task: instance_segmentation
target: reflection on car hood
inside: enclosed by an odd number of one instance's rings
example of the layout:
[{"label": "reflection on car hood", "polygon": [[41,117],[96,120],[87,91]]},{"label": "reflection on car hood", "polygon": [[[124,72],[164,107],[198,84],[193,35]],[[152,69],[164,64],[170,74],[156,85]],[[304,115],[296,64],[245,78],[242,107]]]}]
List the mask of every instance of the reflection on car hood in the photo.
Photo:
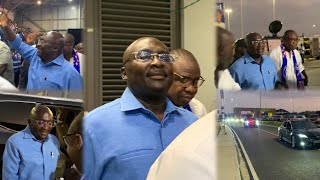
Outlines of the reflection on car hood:
[{"label": "reflection on car hood", "polygon": [[320,128],[315,128],[311,129],[301,129],[295,131],[298,133],[300,133],[308,135],[320,136]]}]

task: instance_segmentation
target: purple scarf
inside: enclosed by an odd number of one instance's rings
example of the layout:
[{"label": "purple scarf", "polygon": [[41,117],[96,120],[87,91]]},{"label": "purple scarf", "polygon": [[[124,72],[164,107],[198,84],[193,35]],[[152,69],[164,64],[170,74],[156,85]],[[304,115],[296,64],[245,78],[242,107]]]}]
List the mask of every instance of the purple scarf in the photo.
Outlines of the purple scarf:
[{"label": "purple scarf", "polygon": [[80,63],[79,59],[78,52],[74,51],[73,56],[74,61],[73,64],[75,69],[80,73]]}]

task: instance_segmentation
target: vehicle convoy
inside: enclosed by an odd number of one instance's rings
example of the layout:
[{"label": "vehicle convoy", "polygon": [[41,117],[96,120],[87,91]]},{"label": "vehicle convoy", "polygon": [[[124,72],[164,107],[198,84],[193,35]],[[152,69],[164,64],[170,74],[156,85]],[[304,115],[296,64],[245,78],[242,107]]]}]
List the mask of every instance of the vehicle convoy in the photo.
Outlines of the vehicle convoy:
[{"label": "vehicle convoy", "polygon": [[301,120],[288,120],[282,123],[280,127],[278,127],[278,136],[280,141],[284,141],[290,143],[292,148],[308,147],[319,146],[320,144],[320,128],[314,123],[308,119],[305,119]]}]

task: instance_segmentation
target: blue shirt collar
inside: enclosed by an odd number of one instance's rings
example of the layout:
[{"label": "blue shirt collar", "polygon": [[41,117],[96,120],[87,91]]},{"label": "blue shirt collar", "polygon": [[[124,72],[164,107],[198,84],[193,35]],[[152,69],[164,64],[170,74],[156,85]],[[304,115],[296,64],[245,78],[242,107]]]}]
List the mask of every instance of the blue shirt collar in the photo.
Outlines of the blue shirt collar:
[{"label": "blue shirt collar", "polygon": [[[61,65],[65,62],[63,61],[66,61],[64,58],[63,54],[60,55],[50,62],[44,65],[49,65],[54,63],[55,64],[61,66],[63,66]],[[44,63],[42,62],[41,62],[42,64]]]},{"label": "blue shirt collar", "polygon": [[[121,106],[121,111],[129,111],[139,109],[143,109],[147,110],[138,100],[132,93],[130,89],[127,87],[122,95],[120,100]],[[166,102],[167,104],[165,112],[170,113],[174,111],[177,111],[177,108],[167,97]]]},{"label": "blue shirt collar", "polygon": [[[257,63],[256,63],[254,59],[246,52],[245,52],[244,56],[243,56],[245,61],[244,62],[245,64],[252,63],[259,64]],[[263,55],[261,58],[261,63],[263,63]]]},{"label": "blue shirt collar", "polygon": [[[24,138],[27,139],[32,139],[36,141],[40,141],[37,139],[36,138],[32,133],[28,124],[27,127],[23,130],[24,132]],[[47,141],[49,136],[51,135],[49,133],[45,141]]]}]

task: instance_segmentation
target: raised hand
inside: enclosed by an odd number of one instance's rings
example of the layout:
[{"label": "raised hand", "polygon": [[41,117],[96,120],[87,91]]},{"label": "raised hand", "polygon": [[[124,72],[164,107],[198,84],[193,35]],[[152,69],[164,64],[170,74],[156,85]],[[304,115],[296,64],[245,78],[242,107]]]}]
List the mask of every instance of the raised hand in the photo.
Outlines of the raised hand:
[{"label": "raised hand", "polygon": [[0,10],[1,15],[0,16],[0,26],[2,27],[6,27],[8,25],[9,19],[7,13],[6,14],[5,10]]}]

